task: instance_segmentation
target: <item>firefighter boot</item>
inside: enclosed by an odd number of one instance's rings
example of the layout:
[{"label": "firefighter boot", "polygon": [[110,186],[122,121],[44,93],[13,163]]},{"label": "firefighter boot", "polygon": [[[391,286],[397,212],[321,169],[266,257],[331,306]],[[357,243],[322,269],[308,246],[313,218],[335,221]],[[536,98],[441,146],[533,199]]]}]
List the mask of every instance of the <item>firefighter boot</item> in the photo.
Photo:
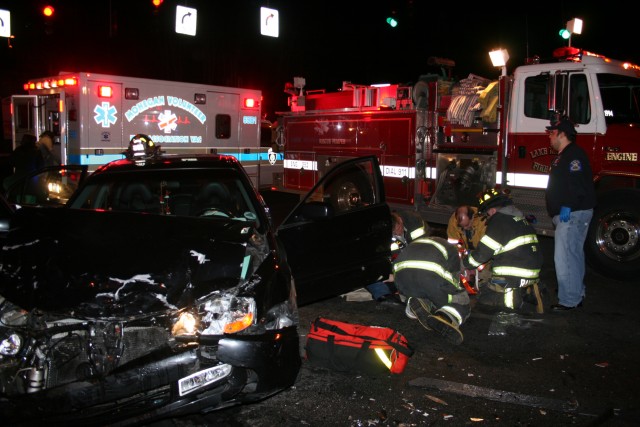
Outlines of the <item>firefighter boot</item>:
[{"label": "firefighter boot", "polygon": [[463,335],[459,328],[458,321],[443,310],[439,310],[435,313],[427,318],[427,325],[445,338],[449,343],[456,345],[460,345],[463,341]]},{"label": "firefighter boot", "polygon": [[432,309],[432,305],[427,299],[413,297],[408,298],[405,313],[410,319],[417,320],[428,330],[432,330],[427,326],[427,318],[431,315]]}]

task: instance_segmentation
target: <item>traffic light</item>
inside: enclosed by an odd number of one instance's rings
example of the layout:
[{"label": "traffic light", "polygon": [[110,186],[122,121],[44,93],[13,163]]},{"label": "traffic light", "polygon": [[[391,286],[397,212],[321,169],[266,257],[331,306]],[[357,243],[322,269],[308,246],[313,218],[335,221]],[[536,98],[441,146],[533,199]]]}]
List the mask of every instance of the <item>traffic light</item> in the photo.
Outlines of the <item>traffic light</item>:
[{"label": "traffic light", "polygon": [[51,5],[47,5],[43,7],[42,12],[44,16],[44,30],[46,35],[51,35],[53,32],[53,21],[55,9]]},{"label": "traffic light", "polygon": [[398,24],[397,20],[394,17],[390,16],[391,17],[387,17],[386,22],[393,28],[395,28]]},{"label": "traffic light", "polygon": [[163,0],[152,0],[152,4],[157,8],[163,3]]},{"label": "traffic light", "polygon": [[52,6],[48,5],[44,7],[42,11],[43,15],[47,18],[51,18],[54,14],[55,9]]},{"label": "traffic light", "polygon": [[565,40],[568,40],[571,36],[571,32],[565,28],[559,31],[559,35]]}]

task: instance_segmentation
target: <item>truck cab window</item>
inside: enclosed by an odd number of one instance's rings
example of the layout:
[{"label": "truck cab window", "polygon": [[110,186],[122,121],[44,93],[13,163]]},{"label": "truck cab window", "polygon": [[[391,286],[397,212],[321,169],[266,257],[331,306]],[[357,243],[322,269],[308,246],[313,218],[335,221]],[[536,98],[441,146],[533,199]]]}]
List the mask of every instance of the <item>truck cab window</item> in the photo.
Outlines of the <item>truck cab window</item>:
[{"label": "truck cab window", "polygon": [[591,114],[590,99],[587,81],[585,74],[574,74],[570,76],[569,113],[569,117],[575,124],[585,124],[590,122],[591,118]]},{"label": "truck cab window", "polygon": [[526,117],[548,120],[549,118],[548,104],[549,78],[548,74],[538,75],[538,76],[529,77],[525,80],[524,91],[525,89],[524,102],[524,113]]},{"label": "truck cab window", "polygon": [[607,124],[620,123],[640,123],[640,86],[635,78],[624,76],[609,74],[597,74],[605,117]]}]

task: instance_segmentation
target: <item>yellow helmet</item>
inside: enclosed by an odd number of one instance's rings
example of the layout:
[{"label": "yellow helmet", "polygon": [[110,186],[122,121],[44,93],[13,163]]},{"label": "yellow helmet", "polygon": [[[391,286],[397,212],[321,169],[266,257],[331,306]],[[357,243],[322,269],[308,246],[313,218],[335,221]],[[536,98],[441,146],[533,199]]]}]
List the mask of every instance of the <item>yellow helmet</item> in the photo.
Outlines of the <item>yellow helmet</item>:
[{"label": "yellow helmet", "polygon": [[507,193],[498,189],[492,188],[482,192],[478,196],[478,213],[482,214],[486,213],[488,209],[500,207],[508,205],[512,203],[511,199]]}]

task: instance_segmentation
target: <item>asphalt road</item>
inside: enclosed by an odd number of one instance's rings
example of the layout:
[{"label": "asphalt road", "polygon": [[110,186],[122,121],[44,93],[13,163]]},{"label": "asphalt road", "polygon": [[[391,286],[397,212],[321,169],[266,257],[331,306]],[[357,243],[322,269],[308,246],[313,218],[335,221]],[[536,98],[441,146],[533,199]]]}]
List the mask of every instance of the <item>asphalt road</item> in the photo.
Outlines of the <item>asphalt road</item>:
[{"label": "asphalt road", "polygon": [[452,346],[433,332],[425,329],[416,321],[406,318],[402,305],[369,301],[353,302],[337,297],[300,308],[301,353],[304,357],[304,346],[310,322],[319,316],[356,323],[391,327],[405,334],[415,351],[403,373],[374,376],[339,372],[320,368],[304,359],[298,382],[289,389],[258,403],[217,411],[202,417],[189,417],[172,420],[171,425],[184,426],[216,425],[221,426],[442,426],[493,425],[508,426],[640,426],[639,398],[640,314],[636,302],[640,281],[618,282],[587,271],[587,296],[583,307],[569,312],[557,313],[548,311],[548,305],[556,302],[556,282],[553,261],[553,239],[541,238],[545,260],[541,279],[546,289],[544,314],[530,313],[511,316],[474,307],[471,316],[463,326],[464,342],[459,346]]}]

